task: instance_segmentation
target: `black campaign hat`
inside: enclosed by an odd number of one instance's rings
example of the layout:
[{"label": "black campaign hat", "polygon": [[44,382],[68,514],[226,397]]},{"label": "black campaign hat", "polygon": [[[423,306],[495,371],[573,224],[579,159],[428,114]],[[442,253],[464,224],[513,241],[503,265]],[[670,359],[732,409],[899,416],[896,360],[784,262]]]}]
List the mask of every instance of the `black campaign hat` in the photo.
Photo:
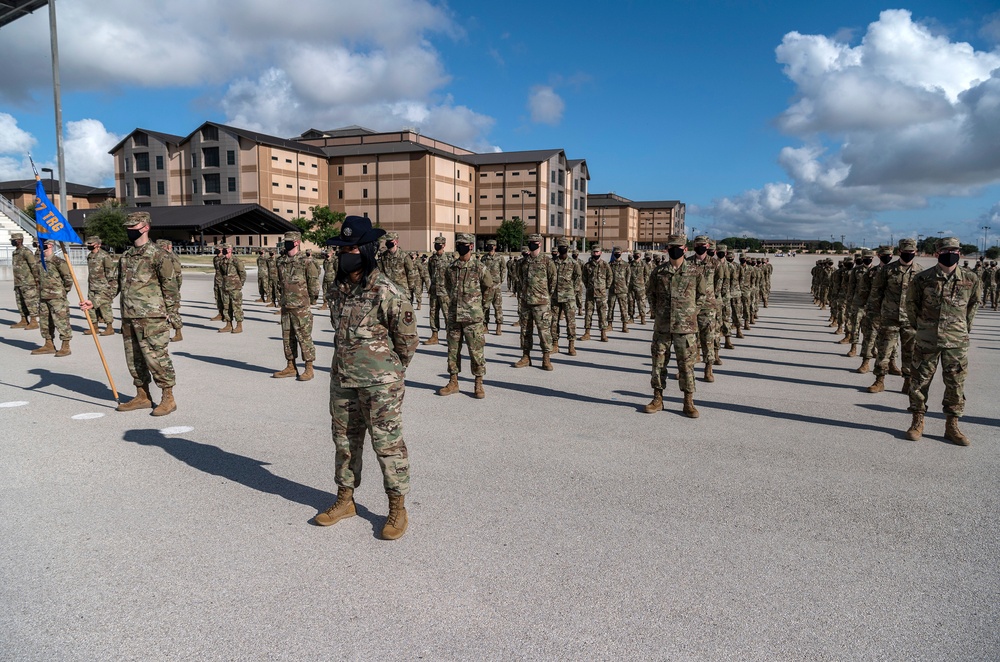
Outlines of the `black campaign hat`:
[{"label": "black campaign hat", "polygon": [[373,228],[369,218],[358,216],[347,216],[341,225],[340,235],[327,241],[327,245],[342,246],[357,246],[373,242],[385,235],[386,231],[379,228]]}]

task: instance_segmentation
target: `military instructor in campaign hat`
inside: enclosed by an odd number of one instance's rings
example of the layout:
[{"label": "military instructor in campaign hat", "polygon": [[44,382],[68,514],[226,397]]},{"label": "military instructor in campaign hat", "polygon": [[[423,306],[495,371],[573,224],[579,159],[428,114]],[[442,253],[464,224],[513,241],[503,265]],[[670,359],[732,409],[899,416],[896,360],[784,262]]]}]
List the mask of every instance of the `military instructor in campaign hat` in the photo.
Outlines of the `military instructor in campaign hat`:
[{"label": "military instructor in campaign hat", "polygon": [[340,257],[335,285],[330,289],[330,308],[334,312],[335,350],[332,364],[329,402],[336,455],[335,479],[338,487],[337,501],[313,520],[319,526],[329,526],[356,514],[354,491],[361,483],[363,442],[367,431],[382,471],[384,488],[389,499],[389,513],[382,531],[383,539],[398,539],[406,532],[408,518],[404,501],[409,489],[409,460],[402,430],[402,404],[405,391],[405,371],[416,351],[418,340],[415,316],[407,293],[378,270],[377,241],[385,232],[373,227],[367,217],[349,216],[343,222],[340,236],[327,243],[339,247]]}]

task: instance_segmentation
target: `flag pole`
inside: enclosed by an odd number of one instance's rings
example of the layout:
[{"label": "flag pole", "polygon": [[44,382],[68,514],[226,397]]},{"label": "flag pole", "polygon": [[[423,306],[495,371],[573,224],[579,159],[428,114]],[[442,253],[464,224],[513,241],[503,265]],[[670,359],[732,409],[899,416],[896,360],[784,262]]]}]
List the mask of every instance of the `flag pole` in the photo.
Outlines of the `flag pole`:
[{"label": "flag pole", "polygon": [[[113,393],[116,405],[120,404],[119,399],[119,395],[117,391],[101,346],[95,326],[88,311],[84,311],[86,321],[90,330],[105,371],[110,386]],[[71,263],[70,254],[63,241],[59,241],[60,249],[61,249],[81,303],[86,300],[83,295],[81,287]]]}]

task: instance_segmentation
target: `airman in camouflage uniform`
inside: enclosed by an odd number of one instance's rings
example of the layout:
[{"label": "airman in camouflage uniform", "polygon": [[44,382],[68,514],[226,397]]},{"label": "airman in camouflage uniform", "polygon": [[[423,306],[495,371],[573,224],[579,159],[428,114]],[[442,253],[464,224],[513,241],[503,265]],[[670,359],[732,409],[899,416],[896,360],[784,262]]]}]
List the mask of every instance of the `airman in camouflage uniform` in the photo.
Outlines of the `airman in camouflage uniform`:
[{"label": "airman in camouflage uniform", "polygon": [[412,261],[398,247],[398,233],[391,232],[386,235],[385,249],[379,256],[379,270],[388,278],[398,285],[411,303],[413,299],[413,293],[416,288],[418,275]]},{"label": "airman in camouflage uniform", "polygon": [[[43,241],[45,265],[40,274],[39,289],[40,304],[38,313],[43,346],[31,351],[32,355],[53,354],[57,357],[63,357],[71,354],[70,343],[72,336],[69,313],[69,303],[66,295],[74,285],[66,260],[54,254],[55,241],[49,239]],[[54,330],[58,330],[62,343],[60,349],[56,350],[53,344]]]},{"label": "airman in camouflage uniform", "polygon": [[271,299],[270,294],[270,283],[268,273],[267,257],[264,250],[260,248],[256,262],[257,268],[257,280],[259,296],[256,302],[268,303]]},{"label": "airman in camouflage uniform", "polygon": [[216,316],[208,321],[220,321],[224,319],[223,307],[223,278],[221,269],[224,250],[218,245],[214,247],[213,265],[214,271],[213,290],[218,312]]},{"label": "airman in camouflage uniform", "polygon": [[851,346],[847,356],[852,357],[857,356],[857,350],[861,340],[863,316],[865,311],[865,307],[870,290],[869,270],[873,261],[873,252],[867,249],[863,249],[855,264],[850,276],[850,284],[848,292],[846,337]]},{"label": "airman in camouflage uniform", "polygon": [[549,371],[554,370],[549,358],[552,348],[551,332],[552,300],[556,295],[557,279],[556,268],[550,256],[541,253],[542,238],[540,234],[532,234],[528,236],[529,256],[525,257],[520,270],[519,279],[521,287],[520,298],[523,302],[520,311],[520,335],[523,357],[512,366],[519,369],[531,365],[530,353],[533,345],[533,329],[537,331],[543,356],[542,368]]},{"label": "airman in camouflage uniform", "polygon": [[416,286],[414,290],[415,309],[420,311],[422,304],[422,297],[429,284],[429,275],[427,270],[426,261],[423,256],[419,256],[415,252],[411,254],[411,259],[415,272],[415,278]]},{"label": "airman in camouflage uniform", "polygon": [[451,256],[446,255],[444,249],[446,242],[445,236],[439,235],[434,239],[434,252],[428,260],[428,271],[430,279],[430,285],[428,290],[429,302],[429,321],[431,336],[422,344],[427,345],[435,345],[439,343],[438,332],[443,322],[446,332],[448,327],[448,317],[449,303],[447,289],[445,281],[445,273],[452,260]]},{"label": "airman in camouflage uniform", "polygon": [[323,268],[322,283],[323,305],[319,310],[329,310],[329,304],[331,289],[333,288],[337,274],[339,263],[337,254],[333,248],[323,254]]},{"label": "airman in camouflage uniform", "polygon": [[475,379],[474,395],[478,399],[484,398],[483,381],[486,371],[486,364],[484,356],[485,342],[485,309],[495,293],[494,282],[488,266],[481,261],[472,259],[476,236],[472,234],[463,233],[456,236],[456,250],[459,256],[445,272],[445,284],[449,298],[448,329],[447,333],[448,349],[447,365],[450,378],[449,383],[438,391],[439,395],[446,396],[459,392],[458,375],[461,370],[461,349],[463,338],[468,348],[473,375]]},{"label": "airman in camouflage uniform", "polygon": [[912,422],[906,436],[911,440],[917,440],[922,436],[930,384],[940,361],[945,388],[943,406],[946,417],[945,437],[958,445],[969,445],[970,441],[959,429],[958,422],[964,411],[964,381],[969,368],[968,359],[969,336],[981,297],[982,283],[975,272],[956,266],[960,255],[960,243],[956,237],[945,237],[937,243],[938,264],[914,276],[909,284],[906,299],[907,322],[915,329],[916,337],[909,394]]},{"label": "airman in camouflage uniform", "polygon": [[704,378],[706,382],[714,382],[713,366],[716,360],[716,338],[718,334],[716,321],[719,305],[716,295],[717,279],[716,271],[719,264],[716,258],[708,256],[711,240],[707,235],[696,236],[694,242],[694,255],[687,259],[690,266],[702,270],[706,285],[706,294],[697,313],[698,331],[698,345],[705,365]]},{"label": "airman in camouflage uniform", "polygon": [[629,275],[629,288],[628,299],[629,321],[633,322],[637,311],[640,318],[640,324],[644,325],[646,321],[646,292],[647,272],[646,265],[642,262],[640,251],[635,251],[632,255],[632,260],[628,263]]},{"label": "airman in camouflage uniform", "polygon": [[987,265],[984,261],[984,268],[980,275],[983,285],[983,299],[981,303],[983,307],[993,303],[996,298],[996,274],[997,270],[995,261],[991,261]]},{"label": "airman in camouflage uniform", "polygon": [[590,329],[592,324],[594,311],[597,308],[598,323],[602,342],[608,342],[607,331],[607,293],[613,277],[610,265],[602,259],[602,253],[600,245],[594,245],[591,251],[591,258],[584,264],[582,273],[586,294],[586,303],[584,321],[584,333],[579,340],[584,341],[591,339]]},{"label": "airman in camouflage uniform", "polygon": [[567,352],[569,356],[576,356],[575,344],[576,338],[576,302],[578,287],[583,278],[579,260],[569,258],[569,240],[561,236],[557,241],[557,257],[554,261],[557,281],[556,290],[552,300],[552,319],[551,332],[553,344],[552,351],[557,354],[560,334],[560,318],[565,317],[568,342],[568,348]]},{"label": "airman in camouflage uniform", "polygon": [[279,294],[277,264],[277,257],[274,249],[269,249],[267,256],[267,275],[270,286],[270,291],[268,307],[279,307]]},{"label": "airman in camouflage uniform", "polygon": [[609,286],[607,323],[609,327],[613,324],[615,306],[616,302],[622,321],[622,333],[628,333],[628,322],[633,321],[627,318],[627,298],[630,287],[628,263],[623,259],[621,249],[617,247],[613,247],[610,265],[612,273],[612,280]]},{"label": "airman in camouflage uniform", "polygon": [[491,301],[488,301],[484,310],[484,324],[488,332],[491,304],[495,315],[495,335],[502,335],[503,315],[503,305],[501,285],[507,277],[507,268],[504,259],[496,253],[497,241],[490,238],[486,243],[486,253],[478,258],[489,269],[491,278],[495,285]]},{"label": "airman in camouflage uniform", "polygon": [[[874,368],[875,382],[867,389],[870,394],[884,391],[884,379],[886,374],[902,374],[904,378],[902,393],[909,393],[912,355],[916,332],[906,319],[906,297],[910,280],[922,270],[914,261],[916,254],[916,240],[905,237],[899,241],[900,258],[892,262],[876,273],[869,299],[869,309],[878,311],[878,324],[875,354],[876,359]],[[893,370],[892,358],[901,344],[901,370]]]},{"label": "airman in camouflage uniform", "polygon": [[[731,338],[733,325],[732,316],[731,294],[732,286],[732,273],[731,264],[727,262],[728,246],[724,244],[716,244],[714,248],[714,256],[717,262],[715,281],[715,295],[717,306],[718,336],[715,343],[716,351],[714,365],[721,365],[719,349],[734,349]],[[720,348],[720,340],[724,340],[725,344]],[[710,244],[709,253],[713,248]]]},{"label": "airman in camouflage uniform", "polygon": [[[86,238],[85,244],[88,250],[87,260],[88,270],[88,298],[92,300],[96,297],[98,292],[105,292],[112,288],[111,283],[116,279],[117,262],[109,253],[101,248],[102,241],[100,237],[95,235]],[[88,313],[96,332],[99,323],[105,323],[105,331],[100,335],[107,336],[114,335],[112,306],[110,301],[99,309],[94,309],[92,313]],[[92,335],[90,326],[84,331],[85,335]]]},{"label": "airman in camouflage uniform", "polygon": [[750,324],[754,322],[751,300],[753,273],[745,253],[741,252],[738,257],[739,264],[737,274],[736,286],[739,293],[740,316],[743,323],[743,330],[750,330]]},{"label": "airman in camouflage uniform", "polygon": [[85,312],[120,294],[123,340],[127,365],[139,392],[134,399],[118,406],[117,411],[131,411],[153,406],[149,386],[151,379],[163,390],[160,404],[153,409],[153,416],[167,415],[177,409],[172,390],[176,383],[176,376],[168,350],[171,322],[179,316],[180,298],[180,286],[174,263],[165,252],[147,238],[152,221],[148,212],[134,212],[129,214],[124,224],[133,245],[125,251],[119,263],[116,280],[108,292],[99,294],[96,300],[82,302],[81,307]]},{"label": "airman in camouflage uniform", "polygon": [[331,292],[330,310],[335,312],[335,351],[331,367],[330,402],[338,491],[336,503],[313,519],[317,525],[328,526],[356,514],[354,492],[361,482],[363,441],[367,430],[382,471],[384,488],[389,501],[389,513],[382,531],[383,539],[399,539],[405,532],[409,522],[404,502],[410,486],[408,453],[402,431],[402,404],[405,392],[404,372],[415,354],[418,341],[415,316],[407,294],[377,269],[376,241],[384,231],[372,228],[368,218],[349,216],[343,221],[341,235],[330,242],[341,247],[338,280]]},{"label": "airman in camouflage uniform", "polygon": [[[283,347],[287,364],[285,368],[272,374],[273,378],[295,377],[299,381],[308,381],[314,377],[313,364],[315,357],[315,347],[312,339],[313,315],[310,306],[315,304],[319,295],[319,271],[314,260],[300,251],[301,237],[300,232],[286,232],[284,236],[285,255],[278,259],[278,281]],[[299,349],[305,364],[303,372],[299,374],[295,363]]]},{"label": "airman in camouflage uniform", "polygon": [[[736,254],[725,245],[720,245],[717,250],[725,249],[725,263],[729,274],[727,280],[729,287],[727,298],[729,302],[729,311],[727,315],[730,322],[730,330],[735,329],[735,338],[740,339],[744,338],[742,331],[743,322],[742,315],[742,294],[739,281],[740,277],[740,266],[736,259]],[[733,349],[730,337],[727,336],[725,349]]]},{"label": "airman in camouflage uniform", "polygon": [[14,278],[14,286],[16,305],[21,317],[20,321],[12,324],[10,328],[22,328],[26,330],[34,330],[39,328],[37,319],[39,307],[38,283],[40,276],[40,266],[34,253],[29,249],[23,246],[24,233],[17,232],[11,234],[11,244],[14,248],[12,259],[12,267]]},{"label": "airman in camouflage uniform", "polygon": [[871,362],[875,357],[875,347],[880,320],[880,303],[876,306],[872,294],[875,282],[879,274],[888,264],[892,258],[892,246],[880,246],[875,252],[876,259],[868,261],[869,266],[854,297],[862,299],[860,304],[861,314],[861,350],[862,364],[854,371],[860,374],[865,374],[869,371]]},{"label": "airman in camouflage uniform", "polygon": [[[179,258],[173,251],[173,245],[170,240],[160,239],[155,243],[166,252],[168,258],[172,261],[177,277],[178,288],[182,288],[183,280],[182,266]],[[170,342],[178,342],[183,340],[182,331],[182,317],[178,311],[177,315],[169,319],[171,326],[175,331],[175,335],[170,338]]]},{"label": "airman in camouflage uniform", "polygon": [[686,241],[684,235],[671,235],[667,241],[669,260],[654,269],[647,285],[647,294],[654,321],[651,354],[652,359],[651,384],[654,395],[652,401],[644,408],[648,414],[663,410],[662,393],[666,382],[670,348],[672,345],[677,353],[680,389],[684,394],[683,414],[691,418],[700,416],[692,401],[695,390],[694,362],[697,345],[698,323],[698,313],[708,295],[708,285],[703,271],[684,260]]},{"label": "airman in camouflage uniform", "polygon": [[242,323],[244,318],[242,304],[243,295],[242,290],[247,277],[245,268],[241,260],[233,255],[233,247],[225,242],[222,246],[223,253],[219,268],[222,276],[222,288],[223,318],[227,324],[217,332],[243,333]]}]

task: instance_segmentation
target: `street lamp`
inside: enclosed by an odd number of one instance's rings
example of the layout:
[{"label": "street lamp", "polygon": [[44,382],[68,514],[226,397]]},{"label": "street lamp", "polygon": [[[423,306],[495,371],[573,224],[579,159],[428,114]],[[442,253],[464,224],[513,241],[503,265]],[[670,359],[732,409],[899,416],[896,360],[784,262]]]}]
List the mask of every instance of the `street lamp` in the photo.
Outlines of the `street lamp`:
[{"label": "street lamp", "polygon": [[982,226],[982,229],[984,229],[984,233],[983,252],[984,256],[987,249],[987,241],[988,233],[992,226]]},{"label": "street lamp", "polygon": [[52,168],[43,167],[41,170],[44,174],[45,172],[49,173],[50,182],[49,191],[50,198],[55,195],[54,188],[54,183],[53,178],[54,172]]},{"label": "street lamp", "polygon": [[[521,220],[523,224],[525,222],[524,215],[524,198],[531,195],[531,191],[525,189],[521,189]],[[537,214],[536,212],[536,225],[537,223]],[[536,226],[536,232],[538,229]]]}]

